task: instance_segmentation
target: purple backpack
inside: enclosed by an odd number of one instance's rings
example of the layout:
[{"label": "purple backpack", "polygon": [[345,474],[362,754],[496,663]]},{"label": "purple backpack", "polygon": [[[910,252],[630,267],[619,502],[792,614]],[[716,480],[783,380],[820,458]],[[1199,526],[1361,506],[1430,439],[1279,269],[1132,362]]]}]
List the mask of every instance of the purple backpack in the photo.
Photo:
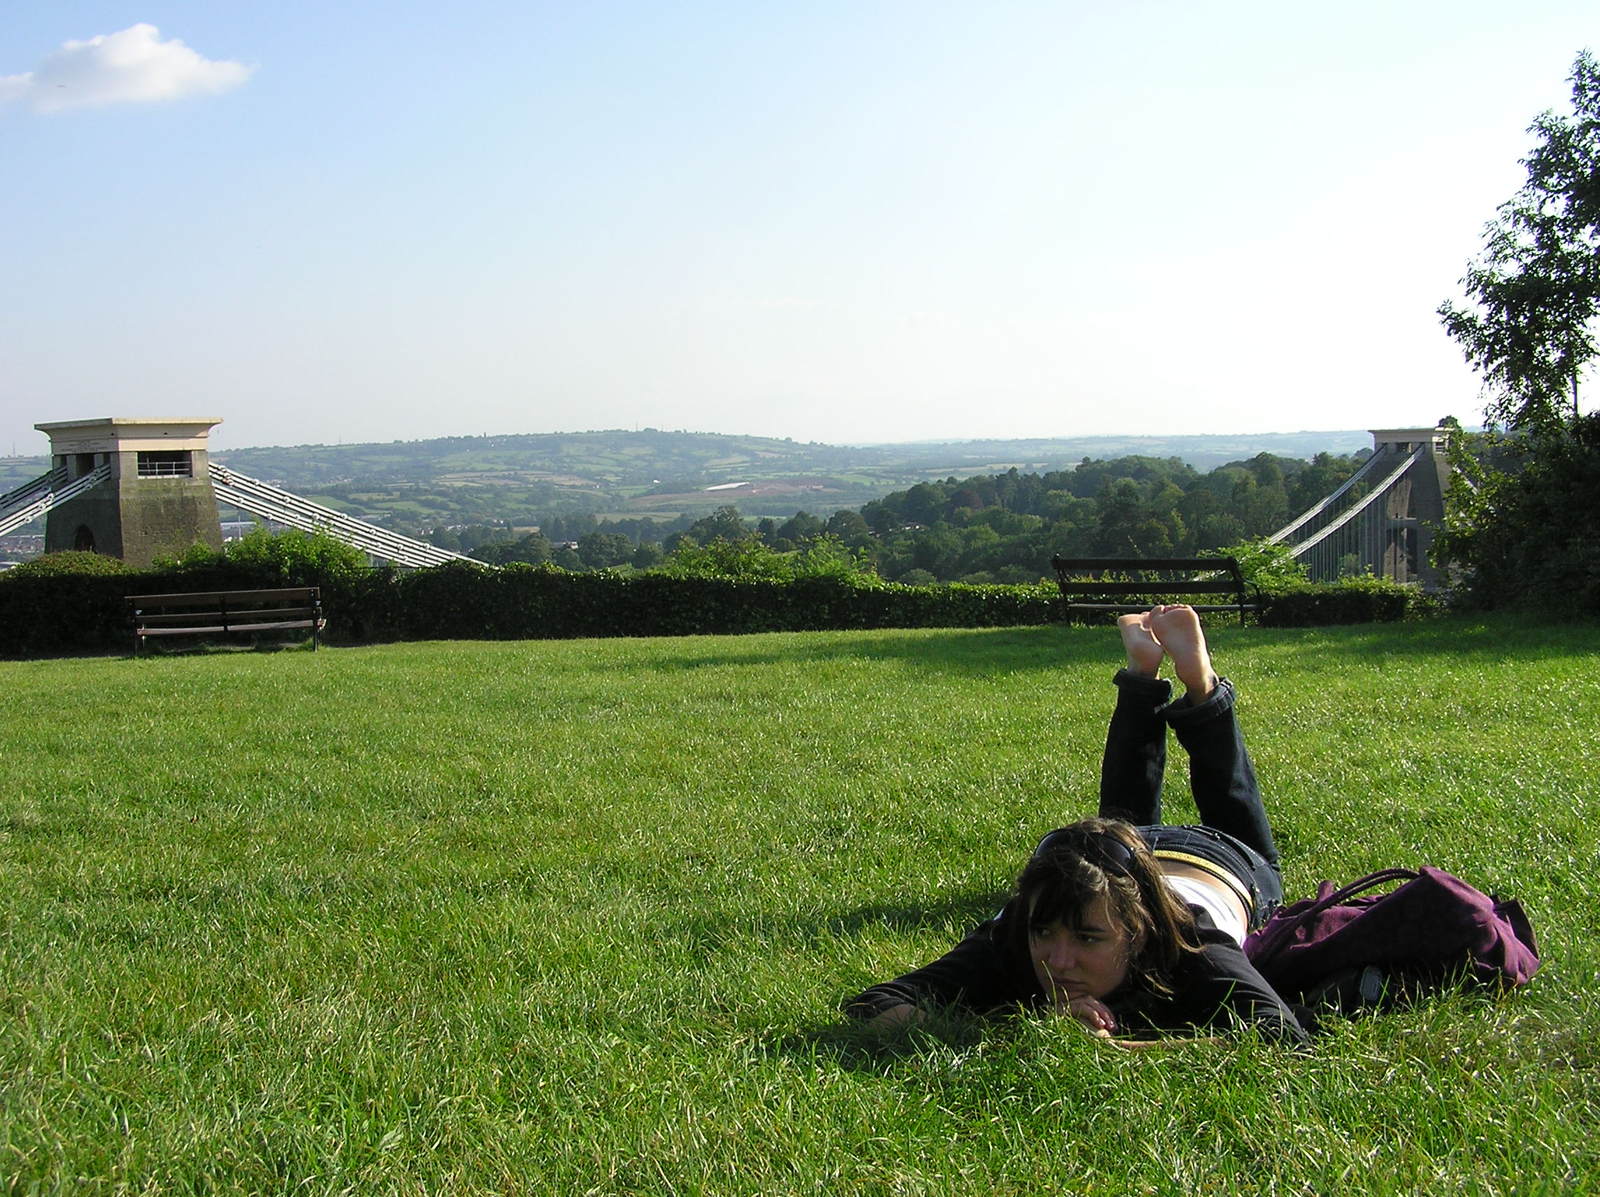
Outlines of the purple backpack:
[{"label": "purple backpack", "polygon": [[[1449,873],[1425,866],[1418,871],[1397,868],[1377,872],[1336,890],[1333,882],[1322,881],[1316,897],[1279,908],[1242,946],[1253,964],[1285,999],[1307,1005],[1332,1004],[1347,1012],[1374,1005],[1386,1005],[1455,983],[1475,983],[1505,989],[1526,983],[1540,965],[1533,930],[1519,903],[1484,893]],[[1397,880],[1404,882],[1386,894],[1364,892]]]}]

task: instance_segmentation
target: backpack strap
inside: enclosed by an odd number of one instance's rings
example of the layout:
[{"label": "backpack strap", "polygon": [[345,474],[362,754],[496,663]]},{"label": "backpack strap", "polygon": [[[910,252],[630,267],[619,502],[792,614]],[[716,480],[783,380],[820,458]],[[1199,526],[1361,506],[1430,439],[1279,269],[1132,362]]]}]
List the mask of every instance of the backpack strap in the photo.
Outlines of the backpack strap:
[{"label": "backpack strap", "polygon": [[1249,951],[1250,958],[1257,966],[1273,957],[1290,939],[1297,928],[1322,912],[1368,890],[1396,881],[1416,880],[1421,875],[1413,870],[1402,868],[1390,868],[1367,875],[1307,904],[1304,909],[1292,912],[1282,907],[1259,932]]},{"label": "backpack strap", "polygon": [[1348,884],[1312,904],[1308,909],[1294,916],[1296,922],[1346,901],[1366,891],[1397,880],[1407,881],[1418,879],[1420,872],[1404,868],[1396,867],[1377,871]]}]

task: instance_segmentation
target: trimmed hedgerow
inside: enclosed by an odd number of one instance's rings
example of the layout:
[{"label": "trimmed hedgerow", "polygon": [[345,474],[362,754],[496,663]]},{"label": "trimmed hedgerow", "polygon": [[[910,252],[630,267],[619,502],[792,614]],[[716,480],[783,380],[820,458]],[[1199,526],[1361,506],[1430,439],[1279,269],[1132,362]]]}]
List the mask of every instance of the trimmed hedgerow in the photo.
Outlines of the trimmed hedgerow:
[{"label": "trimmed hedgerow", "polygon": [[[862,574],[828,574],[793,578],[677,576],[661,572],[567,572],[553,566],[513,565],[497,569],[461,561],[413,572],[382,569],[338,570],[330,576],[310,567],[264,577],[259,563],[221,559],[111,575],[35,571],[33,575],[0,575],[0,655],[11,657],[116,651],[131,645],[126,599],[128,594],[320,584],[330,642],[352,644],[404,640],[661,636],[845,629],[993,627],[1110,619],[1107,614],[1068,612],[1054,585],[901,585]],[[1434,602],[1412,587],[1362,577],[1328,585],[1305,585],[1265,597],[1259,623],[1281,627],[1399,620],[1430,612]]]},{"label": "trimmed hedgerow", "polygon": [[33,657],[126,650],[132,645],[125,596],[146,589],[141,583],[144,574],[132,570],[120,575],[60,574],[9,577],[15,570],[0,575],[0,655],[11,657]]},{"label": "trimmed hedgerow", "polygon": [[1266,597],[1258,619],[1264,627],[1299,627],[1398,621],[1438,613],[1440,602],[1417,587],[1362,575],[1326,584],[1310,584],[1290,588]]},{"label": "trimmed hedgerow", "polygon": [[551,566],[514,565],[497,569],[461,562],[405,573],[389,569],[342,572],[333,577],[263,577],[250,564],[218,560],[104,577],[75,574],[0,579],[0,656],[26,656],[115,650],[129,645],[126,598],[128,594],[307,584],[321,585],[330,641],[348,643],[430,639],[497,639],[683,635],[861,628],[1014,626],[1060,621],[1065,615],[1055,587],[988,585],[905,586],[848,574],[783,579],[674,576],[662,573],[570,573]]},{"label": "trimmed hedgerow", "polygon": [[516,565],[493,571],[457,563],[402,576],[396,581],[403,638],[550,638],[751,633],[755,632],[890,627],[1004,626],[1058,621],[1063,616],[1058,594],[1049,586],[961,586],[910,587],[884,583],[867,576],[829,575],[786,580],[765,578],[687,577],[654,572],[632,574],[617,572],[569,573],[554,567]]}]

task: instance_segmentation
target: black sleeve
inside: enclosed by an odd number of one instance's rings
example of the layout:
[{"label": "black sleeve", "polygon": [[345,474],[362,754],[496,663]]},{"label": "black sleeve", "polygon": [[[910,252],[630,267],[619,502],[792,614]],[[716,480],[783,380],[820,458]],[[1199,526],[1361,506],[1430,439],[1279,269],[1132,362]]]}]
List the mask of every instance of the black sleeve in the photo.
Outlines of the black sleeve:
[{"label": "black sleeve", "polygon": [[1037,986],[1031,983],[1031,970],[1024,979],[1012,955],[1006,951],[1003,915],[983,923],[942,957],[923,967],[868,989],[845,1003],[844,1012],[854,1018],[869,1019],[890,1008],[908,1003],[925,1008],[959,1006],[975,1013],[985,1013],[1029,999]]},{"label": "black sleeve", "polygon": [[[1187,956],[1172,980],[1172,992],[1167,996],[1136,1003],[1126,1014],[1130,1029],[1209,1031],[1227,1032],[1253,1029],[1269,1039],[1304,1044],[1309,1038],[1293,1011],[1247,959],[1239,945],[1203,917],[1199,920],[1202,949],[1198,954]],[[1123,1016],[1113,1003],[1113,1012]]]}]

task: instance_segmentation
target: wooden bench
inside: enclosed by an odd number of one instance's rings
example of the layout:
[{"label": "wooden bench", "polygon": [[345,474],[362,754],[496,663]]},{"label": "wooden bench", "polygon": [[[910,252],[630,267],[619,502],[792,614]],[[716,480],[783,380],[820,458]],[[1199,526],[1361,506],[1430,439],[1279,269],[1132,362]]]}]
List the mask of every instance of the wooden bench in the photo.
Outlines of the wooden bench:
[{"label": "wooden bench", "polygon": [[1068,610],[1127,612],[1145,610],[1152,604],[1148,601],[1104,601],[1118,596],[1173,597],[1203,595],[1230,595],[1232,602],[1194,604],[1197,612],[1238,612],[1242,626],[1247,611],[1260,609],[1259,591],[1255,599],[1234,557],[1196,558],[1072,558],[1056,556],[1051,559]]},{"label": "wooden bench", "polygon": [[310,630],[314,652],[324,626],[319,587],[291,587],[274,589],[239,590],[127,596],[135,638],[134,655],[138,655],[147,636],[194,636],[248,634],[285,630]]}]

